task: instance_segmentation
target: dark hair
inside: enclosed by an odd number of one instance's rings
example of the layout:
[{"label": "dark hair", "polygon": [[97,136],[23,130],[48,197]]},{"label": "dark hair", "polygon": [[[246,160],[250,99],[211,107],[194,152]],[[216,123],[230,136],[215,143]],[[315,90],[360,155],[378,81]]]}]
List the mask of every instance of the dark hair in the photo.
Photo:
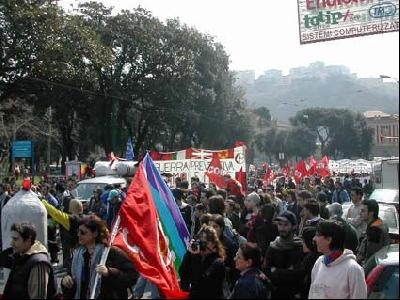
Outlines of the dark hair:
[{"label": "dark hair", "polygon": [[273,185],[270,184],[266,186],[266,190],[276,191],[275,190],[275,189]]},{"label": "dark hair", "polygon": [[207,207],[202,203],[197,203],[195,206],[195,210],[203,211],[207,211]]},{"label": "dark hair", "polygon": [[182,181],[181,180],[180,187],[180,188],[187,189],[189,188],[189,182],[186,180]]},{"label": "dark hair", "polygon": [[306,200],[310,199],[312,198],[312,194],[308,191],[304,190],[298,193],[298,197],[303,199]]},{"label": "dark hair", "polygon": [[222,230],[223,231],[225,227],[225,223],[224,218],[222,215],[218,214],[212,214],[210,220],[208,221],[212,221],[216,223]]},{"label": "dark hair", "polygon": [[23,241],[30,239],[31,245],[33,245],[36,239],[37,234],[35,226],[32,223],[28,222],[23,222],[19,223],[16,223],[11,226],[11,231],[15,231],[16,232],[22,237]]},{"label": "dark hair", "polygon": [[318,193],[317,196],[317,200],[320,202],[327,202],[328,200],[328,198],[325,192],[322,191]]},{"label": "dark hair", "polygon": [[336,221],[330,220],[321,220],[317,226],[316,231],[316,235],[321,235],[325,237],[330,237],[332,240],[329,246],[330,250],[342,250],[344,249],[345,239],[345,232],[344,228],[342,224]]},{"label": "dark hair", "polygon": [[271,203],[266,203],[266,204],[262,206],[261,210],[261,214],[265,222],[270,223],[274,222],[273,221],[276,210],[275,206]]},{"label": "dark hair", "polygon": [[297,196],[295,191],[293,190],[289,190],[287,193],[288,196],[289,194],[292,198],[294,202],[297,202]]},{"label": "dark hair", "polygon": [[354,192],[359,196],[362,197],[363,195],[363,191],[360,187],[356,186],[357,187],[354,187],[350,190]]},{"label": "dark hair", "polygon": [[206,213],[201,216],[199,222],[200,220],[200,225],[206,224],[207,226],[209,222],[212,218],[212,215],[210,213]]},{"label": "dark hair", "polygon": [[216,195],[218,195],[222,196],[223,199],[226,199],[227,197],[227,191],[222,189],[216,191]]},{"label": "dark hair", "polygon": [[232,197],[228,197],[228,200],[226,200],[227,205],[231,208],[232,212],[239,213],[240,211],[240,205],[234,200],[230,198]]},{"label": "dark hair", "polygon": [[220,195],[215,195],[217,196],[213,196],[208,199],[209,201],[208,205],[209,209],[209,212],[212,214],[218,214],[223,215],[225,210],[225,203],[224,198]]},{"label": "dark hair", "polygon": [[97,232],[98,234],[96,238],[96,243],[101,244],[108,245],[109,237],[109,231],[107,227],[107,225],[102,219],[95,215],[87,215],[82,218],[80,222],[80,225],[82,225],[89,229],[92,232]]},{"label": "dark hair", "polygon": [[367,206],[368,212],[373,212],[373,215],[374,219],[377,219],[379,214],[379,206],[376,200],[371,199],[367,200],[363,200],[361,204]]},{"label": "dark hair", "polygon": [[303,241],[307,247],[311,252],[317,252],[317,246],[313,239],[316,233],[316,228],[312,226],[305,226],[302,233],[302,237]]},{"label": "dark hair", "polygon": [[213,189],[207,189],[206,192],[206,197],[209,198],[217,194],[216,193]]},{"label": "dark hair", "polygon": [[304,206],[305,209],[308,209],[313,216],[318,216],[320,210],[318,202],[314,199],[312,199],[308,201]]},{"label": "dark hair", "polygon": [[252,267],[260,267],[261,265],[261,260],[262,256],[261,253],[261,249],[256,245],[246,242],[240,246],[244,259],[247,260],[251,259],[252,261]]}]

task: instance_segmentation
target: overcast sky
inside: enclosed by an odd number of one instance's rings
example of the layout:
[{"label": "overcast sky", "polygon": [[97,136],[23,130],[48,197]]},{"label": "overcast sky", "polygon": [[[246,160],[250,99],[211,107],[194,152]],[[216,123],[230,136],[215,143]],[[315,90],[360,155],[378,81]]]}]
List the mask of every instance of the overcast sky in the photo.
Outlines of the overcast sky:
[{"label": "overcast sky", "polygon": [[[306,66],[311,62],[322,61],[329,65],[345,65],[360,77],[378,77],[382,74],[399,78],[399,32],[389,33],[304,45],[300,45],[299,38],[297,0],[101,0],[107,6],[113,6],[115,10],[135,8],[139,5],[149,10],[162,20],[178,17],[182,22],[194,27],[200,31],[215,36],[216,40],[224,45],[226,51],[230,56],[232,70],[254,70],[259,74],[268,69],[280,69],[286,74],[291,67]],[[65,8],[70,3],[76,3],[76,0],[62,0],[61,2]]]}]

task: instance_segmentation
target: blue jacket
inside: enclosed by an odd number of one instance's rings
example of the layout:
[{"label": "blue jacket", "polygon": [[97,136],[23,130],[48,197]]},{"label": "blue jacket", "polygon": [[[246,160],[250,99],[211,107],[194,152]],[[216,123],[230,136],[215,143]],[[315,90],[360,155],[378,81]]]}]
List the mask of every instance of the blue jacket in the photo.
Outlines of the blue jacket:
[{"label": "blue jacket", "polygon": [[270,299],[270,293],[267,287],[267,283],[265,282],[259,277],[262,273],[259,269],[255,268],[251,268],[244,273],[237,281],[229,298],[232,299]]},{"label": "blue jacket", "polygon": [[348,193],[347,190],[343,189],[339,190],[335,190],[332,197],[332,203],[336,203],[335,202],[342,204],[346,202],[350,202],[350,198]]}]

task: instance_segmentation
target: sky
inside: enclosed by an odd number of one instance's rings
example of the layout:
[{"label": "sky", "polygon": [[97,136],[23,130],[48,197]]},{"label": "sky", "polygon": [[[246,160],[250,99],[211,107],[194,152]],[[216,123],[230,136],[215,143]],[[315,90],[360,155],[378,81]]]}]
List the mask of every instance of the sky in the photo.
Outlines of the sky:
[{"label": "sky", "polygon": [[[367,36],[302,45],[299,41],[298,9],[296,0],[101,0],[107,6],[113,6],[116,11],[123,9],[133,9],[140,5],[150,11],[161,20],[172,18],[179,18],[181,22],[193,27],[204,33],[214,36],[216,41],[223,45],[231,60],[230,70],[255,70],[258,76],[268,69],[280,69],[286,75],[291,67],[307,66],[314,61],[321,61],[328,65],[344,65],[360,77],[378,77],[384,75],[399,79],[399,32],[379,34]],[[60,2],[65,8],[78,0],[61,0]]]}]

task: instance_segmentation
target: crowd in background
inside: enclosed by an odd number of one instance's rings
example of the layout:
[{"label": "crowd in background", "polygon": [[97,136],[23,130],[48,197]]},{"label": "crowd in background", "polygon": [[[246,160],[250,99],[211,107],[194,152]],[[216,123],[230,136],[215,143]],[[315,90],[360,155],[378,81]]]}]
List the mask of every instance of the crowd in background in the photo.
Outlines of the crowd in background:
[{"label": "crowd in background", "polygon": [[[374,200],[367,200],[372,188],[368,182],[362,183],[354,177],[348,176],[342,181],[333,178],[306,177],[301,184],[295,184],[292,179],[281,176],[272,184],[266,184],[261,178],[249,177],[247,187],[243,187],[234,179],[226,175],[226,189],[219,189],[212,183],[207,186],[194,176],[190,182],[176,178],[171,190],[192,238],[179,271],[181,288],[190,292],[190,298],[231,298],[284,299],[339,297],[335,293],[340,289],[342,298],[366,298],[366,286],[362,267],[368,258],[389,242],[387,226],[378,218],[379,206]],[[98,219],[91,222],[100,228],[102,221],[105,225],[104,232],[110,228],[126,195],[126,187],[108,185],[94,189],[92,198],[86,204],[76,199],[76,180],[72,178],[67,180],[45,180],[31,188],[43,202],[48,212],[48,249],[53,266],[58,263],[58,254],[61,241],[63,255],[63,266],[72,272],[74,264],[74,250],[82,246],[82,223],[88,215]],[[136,277],[132,273],[129,278],[135,277],[131,287],[133,296],[139,299],[143,294],[143,287],[148,283],[151,287],[152,298],[160,297],[157,288],[140,276],[135,287]],[[16,190],[10,181],[0,185],[1,208],[5,205]],[[88,293],[89,281],[84,283],[86,291],[78,290],[69,277],[62,282],[67,296],[68,288],[75,287],[74,294],[83,296]],[[352,201],[348,214],[343,215],[341,204]],[[60,243],[57,237],[57,227],[61,237]],[[95,227],[84,226],[86,231]]]}]

